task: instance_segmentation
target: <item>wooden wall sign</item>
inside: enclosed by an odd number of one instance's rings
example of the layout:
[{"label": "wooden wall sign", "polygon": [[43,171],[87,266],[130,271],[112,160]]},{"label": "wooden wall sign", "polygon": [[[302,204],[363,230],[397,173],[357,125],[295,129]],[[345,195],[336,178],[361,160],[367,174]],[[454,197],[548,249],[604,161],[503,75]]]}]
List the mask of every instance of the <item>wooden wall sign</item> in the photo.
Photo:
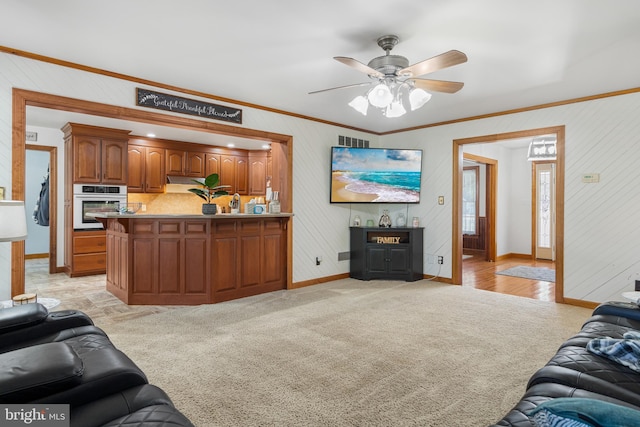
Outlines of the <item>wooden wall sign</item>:
[{"label": "wooden wall sign", "polygon": [[203,117],[241,124],[242,122],[242,110],[234,108],[180,97],[139,88],[136,88],[136,105],[141,106]]}]

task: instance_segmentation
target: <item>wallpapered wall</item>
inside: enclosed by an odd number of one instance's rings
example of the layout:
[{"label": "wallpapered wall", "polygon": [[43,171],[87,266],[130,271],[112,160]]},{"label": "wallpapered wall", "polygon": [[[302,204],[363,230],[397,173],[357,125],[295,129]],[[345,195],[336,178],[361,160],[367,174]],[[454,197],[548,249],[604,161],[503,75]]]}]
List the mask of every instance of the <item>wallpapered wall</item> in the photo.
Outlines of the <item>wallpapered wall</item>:
[{"label": "wallpapered wall", "polygon": [[[590,301],[618,300],[620,292],[633,289],[633,280],[640,277],[640,228],[636,227],[636,213],[640,208],[640,192],[630,191],[640,183],[640,170],[635,163],[640,156],[640,122],[636,119],[640,110],[640,93],[520,113],[429,128],[397,134],[378,136],[265,111],[243,107],[244,127],[293,135],[293,282],[300,282],[348,272],[348,261],[338,261],[337,254],[349,250],[348,227],[353,216],[378,218],[383,208],[389,209],[393,219],[401,210],[410,218],[417,215],[425,229],[425,253],[443,255],[446,263],[440,269],[425,262],[425,272],[451,278],[452,224],[452,141],[456,139],[562,125],[566,126],[565,247],[565,297]],[[399,206],[329,205],[329,147],[337,143],[339,134],[371,140],[371,146],[387,146],[395,148],[420,148],[424,150],[422,201],[419,205]],[[0,186],[11,187],[11,91],[14,87],[133,108],[135,84],[115,79],[0,53]],[[8,272],[10,264],[9,244],[0,245],[0,269]],[[599,184],[585,184],[580,181],[581,174],[599,172],[602,180]],[[0,299],[9,297],[9,283],[0,282]],[[315,256],[323,256],[323,264],[315,266]],[[445,205],[437,205],[437,197],[445,196]]]}]

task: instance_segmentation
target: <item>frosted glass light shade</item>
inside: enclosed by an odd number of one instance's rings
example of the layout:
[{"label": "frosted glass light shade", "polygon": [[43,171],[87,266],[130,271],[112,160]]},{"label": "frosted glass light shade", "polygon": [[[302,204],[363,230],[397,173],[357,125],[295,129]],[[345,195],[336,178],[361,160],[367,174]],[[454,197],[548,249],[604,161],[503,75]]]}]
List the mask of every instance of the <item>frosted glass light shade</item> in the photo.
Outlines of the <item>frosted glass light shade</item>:
[{"label": "frosted glass light shade", "polygon": [[25,206],[23,201],[14,201],[0,200],[0,242],[25,240],[27,236],[27,230]]},{"label": "frosted glass light shade", "polygon": [[355,109],[357,111],[366,116],[369,104],[369,103],[366,97],[362,96],[358,96],[352,100],[348,105]]},{"label": "frosted glass light shade", "polygon": [[418,88],[414,88],[409,95],[409,101],[411,106],[411,110],[413,111],[422,107],[425,103],[429,101],[432,95],[422,89]]},{"label": "frosted glass light shade", "polygon": [[388,106],[393,100],[393,96],[388,86],[381,83],[376,86],[369,92],[368,97],[369,102],[374,106],[380,108],[384,108]]},{"label": "frosted glass light shade", "polygon": [[400,101],[395,101],[390,104],[387,108],[385,113],[386,117],[399,117],[405,114],[406,110]]}]

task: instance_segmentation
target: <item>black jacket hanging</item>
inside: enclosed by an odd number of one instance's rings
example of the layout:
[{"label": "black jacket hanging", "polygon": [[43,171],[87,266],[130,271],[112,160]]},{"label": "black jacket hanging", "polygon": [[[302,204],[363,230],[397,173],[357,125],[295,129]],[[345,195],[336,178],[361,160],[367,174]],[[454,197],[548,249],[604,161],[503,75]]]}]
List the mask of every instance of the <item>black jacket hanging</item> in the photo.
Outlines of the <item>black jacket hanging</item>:
[{"label": "black jacket hanging", "polygon": [[49,169],[42,184],[42,185],[38,200],[37,200],[33,215],[34,220],[38,225],[45,226],[49,226]]}]

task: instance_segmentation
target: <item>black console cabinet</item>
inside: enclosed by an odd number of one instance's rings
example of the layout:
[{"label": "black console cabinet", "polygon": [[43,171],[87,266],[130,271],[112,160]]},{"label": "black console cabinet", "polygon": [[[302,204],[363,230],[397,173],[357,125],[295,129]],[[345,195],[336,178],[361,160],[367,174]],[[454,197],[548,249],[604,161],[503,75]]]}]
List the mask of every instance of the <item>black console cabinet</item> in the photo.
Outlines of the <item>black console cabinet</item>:
[{"label": "black console cabinet", "polygon": [[350,277],[362,280],[385,279],[415,281],[423,278],[423,228],[388,228],[350,227],[350,243],[351,247],[350,260]]}]

